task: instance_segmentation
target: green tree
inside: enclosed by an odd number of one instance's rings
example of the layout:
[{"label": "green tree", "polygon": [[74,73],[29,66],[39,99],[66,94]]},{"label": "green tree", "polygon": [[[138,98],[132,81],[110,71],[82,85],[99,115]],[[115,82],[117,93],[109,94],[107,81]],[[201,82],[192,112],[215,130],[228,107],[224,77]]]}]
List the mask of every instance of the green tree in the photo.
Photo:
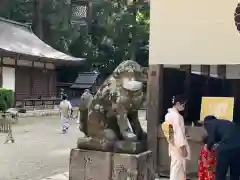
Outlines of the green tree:
[{"label": "green tree", "polygon": [[6,1],[6,0],[1,3],[0,10],[0,16],[8,19],[23,23],[27,23],[31,25],[34,32],[44,41],[55,48],[68,54],[68,47],[74,38],[76,40],[79,34],[78,30],[71,27],[69,23],[69,17],[70,19],[69,13],[71,9],[71,5],[69,0],[12,0]]},{"label": "green tree", "polygon": [[149,4],[141,0],[137,1],[136,7],[133,3],[129,3],[126,1],[113,0],[109,0],[94,4],[93,3],[91,26],[89,34],[83,31],[80,32],[80,35],[77,40],[72,42],[69,49],[71,53],[76,56],[86,57],[87,61],[84,67],[85,70],[98,70],[99,72],[108,74],[111,73],[116,66],[122,61],[132,58],[132,38],[135,37],[135,47],[136,59],[141,65],[147,66],[148,62],[148,48],[147,48],[149,36]]},{"label": "green tree", "polygon": [[56,49],[66,53],[69,53],[77,57],[85,57],[87,60],[84,65],[84,66],[72,68],[63,74],[75,74],[80,71],[98,70],[102,73],[110,74],[117,65],[123,60],[132,59],[134,51],[136,61],[145,66],[148,66],[148,50],[149,28],[149,4],[141,0],[137,0],[136,3],[129,3],[130,0],[106,0],[93,3],[91,19],[89,29],[79,25],[71,25],[69,13],[71,10],[70,0],[2,0],[0,6],[0,16],[9,19],[24,23],[32,24],[33,31],[44,41]]},{"label": "green tree", "polygon": [[3,0],[2,2],[1,0],[0,11],[0,16],[4,18],[20,22],[25,23],[32,23],[33,11],[33,0],[14,0],[8,1],[10,0]]}]

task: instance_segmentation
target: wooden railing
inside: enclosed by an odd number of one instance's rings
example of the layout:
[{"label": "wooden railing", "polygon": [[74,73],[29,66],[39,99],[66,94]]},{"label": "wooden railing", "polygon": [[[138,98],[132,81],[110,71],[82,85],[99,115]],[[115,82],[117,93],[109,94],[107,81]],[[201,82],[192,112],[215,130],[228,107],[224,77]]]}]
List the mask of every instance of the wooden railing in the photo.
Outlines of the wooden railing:
[{"label": "wooden railing", "polygon": [[61,100],[60,98],[50,98],[52,97],[48,98],[44,97],[45,98],[27,98],[22,101],[18,101],[16,102],[17,106],[20,106],[27,110],[42,109],[53,109],[57,104],[58,106]]}]

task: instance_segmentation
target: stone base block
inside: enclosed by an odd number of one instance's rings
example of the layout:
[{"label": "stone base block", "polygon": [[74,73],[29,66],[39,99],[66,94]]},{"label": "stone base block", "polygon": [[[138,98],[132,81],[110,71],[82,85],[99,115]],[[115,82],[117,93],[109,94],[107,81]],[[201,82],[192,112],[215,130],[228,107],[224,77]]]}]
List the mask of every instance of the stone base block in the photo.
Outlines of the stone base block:
[{"label": "stone base block", "polygon": [[111,153],[107,152],[95,151],[86,150],[78,149],[72,149],[70,155],[69,177],[69,180],[110,180],[111,176],[111,171],[112,157]]},{"label": "stone base block", "polygon": [[107,152],[111,152],[129,154],[138,154],[147,151],[147,142],[145,141],[115,141],[117,142],[109,141],[95,138],[87,137],[89,138],[83,137],[85,138],[79,138],[77,142],[77,148],[81,149],[90,150],[100,151]]},{"label": "stone base block", "polygon": [[152,167],[153,163],[152,155],[151,151],[147,151],[136,155],[130,154],[125,154],[115,153],[96,151],[77,149],[72,149],[70,155],[69,180],[87,180],[85,179],[94,180],[154,180],[155,175]]},{"label": "stone base block", "polygon": [[155,178],[155,173],[153,169],[153,164],[152,153],[151,151],[147,151],[136,155],[130,154],[123,154],[113,153],[113,169],[112,180],[154,180]]}]

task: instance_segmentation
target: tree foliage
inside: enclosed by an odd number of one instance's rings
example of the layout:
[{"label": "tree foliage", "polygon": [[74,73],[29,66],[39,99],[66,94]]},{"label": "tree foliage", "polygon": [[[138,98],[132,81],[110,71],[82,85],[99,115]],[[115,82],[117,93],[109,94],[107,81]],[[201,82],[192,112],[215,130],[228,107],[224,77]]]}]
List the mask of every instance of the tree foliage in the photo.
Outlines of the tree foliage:
[{"label": "tree foliage", "polygon": [[[73,40],[78,38],[79,34],[78,30],[72,28],[69,23],[69,17],[70,19],[69,13],[71,9],[71,1],[65,0],[9,0],[5,0],[0,7],[0,16],[8,19],[24,23],[27,23],[32,26],[33,31],[38,35],[36,31],[37,31],[37,27],[41,22],[42,26],[42,33],[43,35],[42,40],[49,44],[55,48],[68,54],[68,47]],[[37,10],[40,11],[41,19],[37,19],[36,17],[38,14]],[[37,6],[40,6],[39,9],[37,9]]]},{"label": "tree foliage", "polygon": [[[42,27],[42,40],[59,50],[73,55],[77,57],[85,57],[87,60],[83,67],[75,67],[75,70],[71,69],[71,71],[85,71],[96,70],[107,74],[112,72],[112,71],[121,61],[134,58],[142,65],[147,66],[148,64],[148,50],[149,28],[149,4],[143,0],[137,0],[137,4],[129,2],[132,0],[102,0],[92,4],[91,17],[88,29],[80,25],[72,25],[70,17],[71,5],[71,0],[2,0],[0,4],[0,16],[6,18],[20,22],[32,24],[33,31],[37,33],[40,22]],[[40,9],[36,9],[39,5]],[[136,54],[135,58],[132,54]]]},{"label": "tree foliage", "polygon": [[[149,4],[139,0],[136,7],[134,3],[129,3],[126,1],[112,0],[108,0],[103,2],[94,4],[93,9],[91,29],[90,33],[87,36],[86,33],[82,32],[77,40],[72,43],[70,47],[70,51],[73,55],[86,57],[88,59],[85,65],[85,69],[90,69],[97,70],[101,72],[111,73],[114,68],[123,60],[132,59],[132,52],[137,54],[136,60],[142,65],[147,66],[148,62],[148,49],[146,48],[148,44],[149,34]],[[134,50],[133,47],[133,38],[135,39],[134,44]],[[136,14],[134,13],[136,10]]]}]

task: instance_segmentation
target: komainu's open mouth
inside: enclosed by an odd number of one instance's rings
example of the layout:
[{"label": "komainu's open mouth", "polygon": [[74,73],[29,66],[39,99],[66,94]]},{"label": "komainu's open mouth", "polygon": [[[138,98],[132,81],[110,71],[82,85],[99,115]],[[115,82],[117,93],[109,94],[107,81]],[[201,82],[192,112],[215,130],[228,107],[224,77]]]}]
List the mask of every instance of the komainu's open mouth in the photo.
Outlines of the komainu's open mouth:
[{"label": "komainu's open mouth", "polygon": [[123,83],[123,88],[130,91],[137,91],[141,89],[143,85],[142,82],[137,81],[133,80],[124,80]]}]

